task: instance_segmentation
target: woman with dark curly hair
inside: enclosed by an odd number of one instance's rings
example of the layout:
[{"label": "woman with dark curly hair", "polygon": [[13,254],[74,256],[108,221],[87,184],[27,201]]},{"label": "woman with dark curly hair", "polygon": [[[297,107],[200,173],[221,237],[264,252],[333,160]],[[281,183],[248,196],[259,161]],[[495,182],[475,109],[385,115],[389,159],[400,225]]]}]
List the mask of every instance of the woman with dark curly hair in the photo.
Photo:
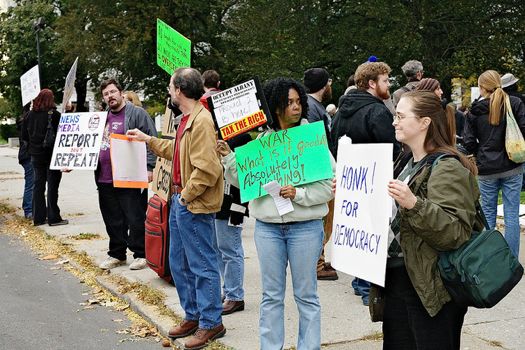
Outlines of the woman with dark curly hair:
[{"label": "woman with dark curly hair", "polygon": [[[255,233],[255,241],[259,259],[262,283],[262,301],[260,307],[260,346],[262,350],[271,349],[282,349],[284,345],[284,301],[286,285],[286,268],[290,263],[294,295],[300,317],[297,350],[320,349],[320,305],[317,290],[317,262],[321,251],[323,239],[323,218],[328,212],[327,202],[332,199],[331,180],[323,180],[298,186],[284,184],[280,191],[280,195],[291,200],[294,210],[281,217],[272,198],[268,196],[255,199],[250,202],[250,215],[256,218]],[[287,78],[277,78],[267,83],[263,89],[273,120],[270,129],[258,136],[261,138],[277,131],[294,127],[306,123],[307,97],[304,87],[297,81]],[[238,186],[235,156],[224,141],[218,140],[217,150],[223,157],[222,161],[225,168],[225,176],[228,182]],[[335,161],[331,157],[332,167],[335,171]]]},{"label": "woman with dark curly hair", "polygon": [[[29,152],[34,171],[33,210],[32,212],[34,225],[37,226],[47,223],[51,226],[62,225],[68,224],[68,221],[62,219],[58,205],[58,189],[62,176],[62,172],[58,170],[49,170],[53,149],[53,147],[44,145],[44,140],[46,135],[49,119],[56,135],[60,118],[60,113],[56,111],[56,107],[53,92],[48,89],[42,89],[34,101],[32,109],[28,114],[22,130],[22,138],[29,143]],[[45,196],[46,186],[47,182],[47,206]]]}]

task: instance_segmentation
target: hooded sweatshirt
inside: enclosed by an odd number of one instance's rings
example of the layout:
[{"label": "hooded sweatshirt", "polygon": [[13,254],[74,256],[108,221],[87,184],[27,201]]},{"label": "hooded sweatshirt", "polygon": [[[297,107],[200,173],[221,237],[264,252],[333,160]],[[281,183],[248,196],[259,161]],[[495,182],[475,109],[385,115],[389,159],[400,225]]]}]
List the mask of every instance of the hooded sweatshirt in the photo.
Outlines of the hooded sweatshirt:
[{"label": "hooded sweatshirt", "polygon": [[338,141],[341,136],[345,135],[351,138],[353,143],[393,143],[393,160],[396,159],[400,151],[400,146],[395,137],[395,130],[392,124],[393,120],[393,116],[385,105],[382,100],[363,90],[350,90],[347,94],[341,97],[338,110],[332,122],[331,135],[331,151],[335,158],[337,154]]}]

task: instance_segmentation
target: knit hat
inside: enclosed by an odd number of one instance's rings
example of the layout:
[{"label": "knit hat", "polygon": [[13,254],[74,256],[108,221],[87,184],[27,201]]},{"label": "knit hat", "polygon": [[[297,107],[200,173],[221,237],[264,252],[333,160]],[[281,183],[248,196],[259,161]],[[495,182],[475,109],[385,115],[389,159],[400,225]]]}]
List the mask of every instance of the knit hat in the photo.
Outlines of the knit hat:
[{"label": "knit hat", "polygon": [[514,75],[510,73],[505,73],[501,78],[501,87],[504,88],[505,88],[514,84],[518,82],[520,80],[514,76]]},{"label": "knit hat", "polygon": [[433,92],[440,87],[440,83],[436,79],[430,78],[423,78],[418,84],[416,88],[416,90],[421,91],[431,91]]},{"label": "knit hat", "polygon": [[322,89],[327,84],[330,77],[328,72],[323,68],[312,68],[305,71],[304,74],[303,81],[307,91],[307,93],[314,93]]}]

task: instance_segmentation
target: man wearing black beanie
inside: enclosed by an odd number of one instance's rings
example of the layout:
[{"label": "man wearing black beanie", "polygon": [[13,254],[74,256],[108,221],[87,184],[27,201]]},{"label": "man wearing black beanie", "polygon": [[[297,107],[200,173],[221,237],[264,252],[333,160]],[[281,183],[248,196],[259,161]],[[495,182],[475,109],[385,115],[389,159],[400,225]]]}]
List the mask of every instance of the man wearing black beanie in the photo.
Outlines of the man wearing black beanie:
[{"label": "man wearing black beanie", "polygon": [[[332,81],[327,70],[323,68],[312,68],[305,71],[303,81],[308,94],[308,105],[307,118],[310,123],[319,121],[323,121],[325,126],[325,131],[328,143],[329,145],[330,131],[329,127],[331,118],[328,114],[325,108],[321,103],[331,100],[332,96],[332,92],[331,85]],[[329,240],[332,232],[331,225],[333,218],[333,200],[329,202],[329,212],[325,219],[325,230],[323,245],[323,249],[317,265],[317,280],[338,280],[337,272],[332,268],[330,264],[325,262],[324,251],[324,246]]]}]

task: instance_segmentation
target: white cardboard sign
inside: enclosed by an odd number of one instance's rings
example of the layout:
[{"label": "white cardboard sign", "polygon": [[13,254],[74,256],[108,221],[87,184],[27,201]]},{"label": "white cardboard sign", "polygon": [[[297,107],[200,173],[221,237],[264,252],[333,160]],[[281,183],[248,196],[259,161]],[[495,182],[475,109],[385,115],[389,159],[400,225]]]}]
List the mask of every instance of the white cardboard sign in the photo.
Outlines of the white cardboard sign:
[{"label": "white cardboard sign", "polygon": [[23,106],[30,102],[35,98],[36,98],[40,91],[40,86],[39,69],[38,64],[25,73],[20,77],[21,88],[22,100],[22,104]]},{"label": "white cardboard sign", "polygon": [[339,140],[336,175],[337,182],[334,209],[334,218],[332,236],[332,254],[331,263],[334,268],[343,272],[384,287],[386,267],[389,221],[392,211],[392,200],[387,191],[387,183],[393,178],[392,144],[351,144],[350,138],[344,137]]},{"label": "white cardboard sign", "polygon": [[77,57],[74,62],[66,78],[63,97],[62,104],[62,108],[64,112],[66,110],[65,109],[75,90],[75,85],[77,66],[78,61],[78,57]]},{"label": "white cardboard sign", "polygon": [[66,113],[61,115],[60,121],[55,141],[51,162],[50,169],[58,170],[63,169],[95,170],[98,164],[98,160],[102,138],[107,116],[107,112],[86,112],[84,113]]}]

